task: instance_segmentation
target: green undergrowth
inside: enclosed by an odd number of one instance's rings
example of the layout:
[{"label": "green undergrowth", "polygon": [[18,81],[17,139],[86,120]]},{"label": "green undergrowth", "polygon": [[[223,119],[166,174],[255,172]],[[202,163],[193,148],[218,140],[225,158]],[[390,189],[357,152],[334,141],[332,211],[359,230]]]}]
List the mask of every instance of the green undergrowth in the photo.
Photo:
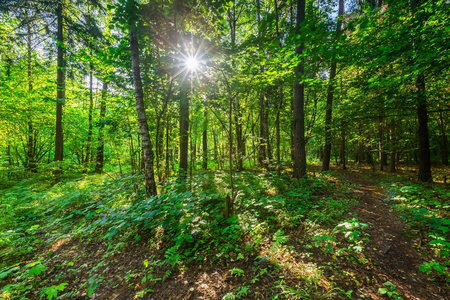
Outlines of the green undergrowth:
[{"label": "green undergrowth", "polygon": [[444,280],[450,283],[450,201],[450,186],[442,185],[437,184],[433,186],[427,183],[421,184],[405,182],[390,183],[391,200],[393,205],[400,213],[403,219],[410,225],[412,234],[418,238],[418,247],[423,250],[427,260],[420,267],[420,271],[424,272],[429,275],[429,280]]},{"label": "green undergrowth", "polygon": [[[1,296],[7,299],[46,299],[91,296],[97,292],[103,293],[128,285],[128,291],[138,297],[153,293],[157,286],[176,272],[189,270],[191,265],[227,265],[233,275],[246,282],[228,293],[228,297],[255,297],[260,293],[255,286],[262,277],[270,275],[273,280],[272,293],[274,298],[283,296],[288,291],[301,291],[314,295],[343,292],[331,282],[325,288],[312,277],[302,277],[298,284],[289,286],[284,283],[282,273],[283,263],[280,253],[291,251],[293,239],[302,245],[306,254],[313,248],[335,259],[354,256],[356,263],[364,263],[360,255],[367,236],[363,231],[367,226],[348,213],[355,202],[351,195],[351,185],[336,184],[331,173],[300,180],[269,173],[240,172],[233,177],[238,193],[236,200],[235,217],[224,219],[224,204],[228,189],[229,176],[223,172],[198,172],[190,181],[171,177],[159,186],[160,195],[146,198],[141,175],[108,176],[104,175],[90,175],[53,186],[44,180],[25,180],[0,191],[0,280]],[[237,262],[250,262],[249,258],[270,262],[271,267],[253,267],[250,271],[238,268]],[[110,268],[117,268],[114,278],[107,275]],[[137,261],[138,267],[131,268],[132,263],[122,262],[128,260]],[[131,251],[137,252],[136,256],[126,258]],[[289,272],[302,272],[297,269]]]}]

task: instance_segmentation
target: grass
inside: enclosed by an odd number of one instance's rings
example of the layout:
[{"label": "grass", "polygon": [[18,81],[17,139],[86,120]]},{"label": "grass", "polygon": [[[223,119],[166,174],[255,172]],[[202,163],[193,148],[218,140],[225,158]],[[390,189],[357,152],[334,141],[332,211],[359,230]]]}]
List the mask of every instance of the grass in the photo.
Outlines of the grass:
[{"label": "grass", "polygon": [[[342,271],[349,266],[367,266],[368,261],[364,255],[364,246],[371,237],[365,232],[369,225],[361,223],[351,211],[357,203],[350,184],[338,179],[332,172],[300,180],[269,173],[240,172],[234,178],[238,192],[234,217],[227,219],[223,217],[224,205],[228,184],[228,174],[218,171],[198,172],[192,180],[184,182],[174,178],[167,178],[158,196],[146,198],[141,175],[91,175],[69,178],[64,182],[51,187],[49,179],[23,180],[1,190],[0,228],[0,295],[6,299],[41,299],[89,297],[95,294],[108,298],[117,295],[140,298],[151,295],[157,299],[169,298],[170,286],[178,286],[174,292],[220,299],[278,299],[282,298],[315,299],[342,297],[351,297],[350,286],[358,285],[358,280],[352,272]],[[206,287],[213,281],[224,287],[218,290]]]}]

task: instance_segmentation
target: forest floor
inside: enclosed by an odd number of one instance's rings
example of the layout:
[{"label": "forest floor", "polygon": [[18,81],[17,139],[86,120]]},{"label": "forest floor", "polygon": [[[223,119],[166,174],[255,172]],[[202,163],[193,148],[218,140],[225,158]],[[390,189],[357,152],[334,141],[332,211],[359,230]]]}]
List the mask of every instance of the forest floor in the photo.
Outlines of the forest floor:
[{"label": "forest floor", "polygon": [[[226,220],[221,217],[223,200],[220,196],[226,188],[226,173],[210,172],[200,174],[186,186],[173,181],[161,187],[161,196],[144,200],[138,184],[140,177],[133,175],[116,177],[92,175],[75,179],[71,178],[55,187],[47,185],[49,180],[25,180],[1,190],[0,231],[0,299],[268,299],[450,299],[449,251],[450,247],[450,186],[438,181],[432,184],[417,184],[410,177],[414,172],[414,168],[404,168],[394,175],[356,166],[320,175],[318,166],[313,166],[307,180],[294,180],[286,176],[256,172],[243,172],[235,177],[239,194],[236,210],[238,217]],[[439,177],[450,172],[448,168],[438,170]]]},{"label": "forest floor", "polygon": [[[359,185],[354,188],[354,193],[359,196],[359,204],[353,209],[361,222],[372,224],[368,232],[371,237],[365,248],[365,253],[371,262],[373,267],[368,270],[360,269],[361,275],[371,278],[376,278],[378,282],[391,282],[396,286],[396,290],[407,299],[450,299],[450,290],[448,285],[441,286],[429,278],[426,273],[418,271],[424,260],[423,255],[417,250],[424,243],[419,235],[415,235],[390,205],[391,197],[386,189],[370,180],[366,176],[359,168],[351,170],[338,170],[339,174],[345,179]],[[370,293],[373,299],[382,298],[373,288],[367,286],[368,290],[373,289]]]}]

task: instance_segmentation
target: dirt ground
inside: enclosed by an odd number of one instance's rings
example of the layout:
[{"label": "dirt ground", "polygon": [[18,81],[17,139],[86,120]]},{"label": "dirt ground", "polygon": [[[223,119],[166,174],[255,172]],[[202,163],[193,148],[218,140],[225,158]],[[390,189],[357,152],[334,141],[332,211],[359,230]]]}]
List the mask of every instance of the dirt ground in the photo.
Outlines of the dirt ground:
[{"label": "dirt ground", "polygon": [[[357,185],[354,191],[360,198],[359,204],[355,209],[361,222],[374,224],[369,227],[370,239],[366,247],[366,256],[370,258],[374,269],[367,270],[367,276],[373,276],[381,282],[389,281],[396,285],[396,289],[407,299],[450,299],[450,292],[448,284],[430,281],[425,273],[419,271],[419,267],[425,260],[418,250],[422,245],[421,236],[414,236],[399,216],[393,210],[388,202],[389,196],[387,192],[364,177],[359,169],[352,170],[339,170],[339,174],[344,178]],[[370,287],[372,299],[385,299]]]}]

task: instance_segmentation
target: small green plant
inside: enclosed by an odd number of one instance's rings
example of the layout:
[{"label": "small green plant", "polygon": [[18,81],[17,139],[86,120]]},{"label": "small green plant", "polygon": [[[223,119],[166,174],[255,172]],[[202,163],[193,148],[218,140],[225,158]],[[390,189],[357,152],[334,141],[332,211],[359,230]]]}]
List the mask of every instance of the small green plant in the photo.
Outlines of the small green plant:
[{"label": "small green plant", "polygon": [[283,244],[289,241],[289,236],[285,235],[284,236],[284,231],[280,229],[275,233],[273,238],[274,242],[274,246],[277,247],[278,247]]},{"label": "small green plant", "polygon": [[438,274],[442,275],[446,274],[447,268],[447,267],[437,262],[426,262],[420,266],[419,270],[426,273],[426,274],[430,274],[433,270],[433,269],[437,271]]},{"label": "small green plant", "polygon": [[236,292],[236,295],[239,300],[242,296],[247,296],[248,292],[248,290],[251,288],[248,286],[244,285],[240,287],[239,287]]},{"label": "small green plant", "polygon": [[50,287],[46,287],[41,290],[47,295],[47,299],[50,300],[51,300],[55,297],[56,298],[58,294],[58,291],[63,291],[66,285],[68,285],[68,283],[62,283],[56,286],[54,285]]},{"label": "small green plant", "polygon": [[234,300],[236,299],[236,295],[232,292],[230,292],[228,293],[222,297],[222,300]]},{"label": "small green plant", "polygon": [[89,286],[87,290],[87,293],[88,297],[92,296],[96,288],[97,289],[100,285],[100,284],[103,280],[105,278],[101,277],[97,277],[97,274],[94,275],[88,279]]},{"label": "small green plant", "polygon": [[238,268],[234,268],[229,270],[232,275],[236,277],[240,277],[240,276],[244,275],[244,270]]},{"label": "small green plant", "polygon": [[386,295],[390,298],[391,298],[395,300],[400,300],[404,299],[400,297],[401,295],[399,292],[395,290],[396,286],[394,284],[389,281],[388,281],[383,284],[385,287],[379,288],[378,291],[379,294]]},{"label": "small green plant", "polygon": [[342,293],[347,296],[351,299],[351,295],[352,291],[344,292],[336,288],[327,290],[319,286],[318,278],[315,276],[308,278],[304,277],[302,285],[297,287],[293,287],[286,285],[284,281],[281,281],[276,287],[283,291],[277,295],[282,295],[286,296],[290,299],[309,299],[313,300],[318,299],[336,298],[337,295]]}]

